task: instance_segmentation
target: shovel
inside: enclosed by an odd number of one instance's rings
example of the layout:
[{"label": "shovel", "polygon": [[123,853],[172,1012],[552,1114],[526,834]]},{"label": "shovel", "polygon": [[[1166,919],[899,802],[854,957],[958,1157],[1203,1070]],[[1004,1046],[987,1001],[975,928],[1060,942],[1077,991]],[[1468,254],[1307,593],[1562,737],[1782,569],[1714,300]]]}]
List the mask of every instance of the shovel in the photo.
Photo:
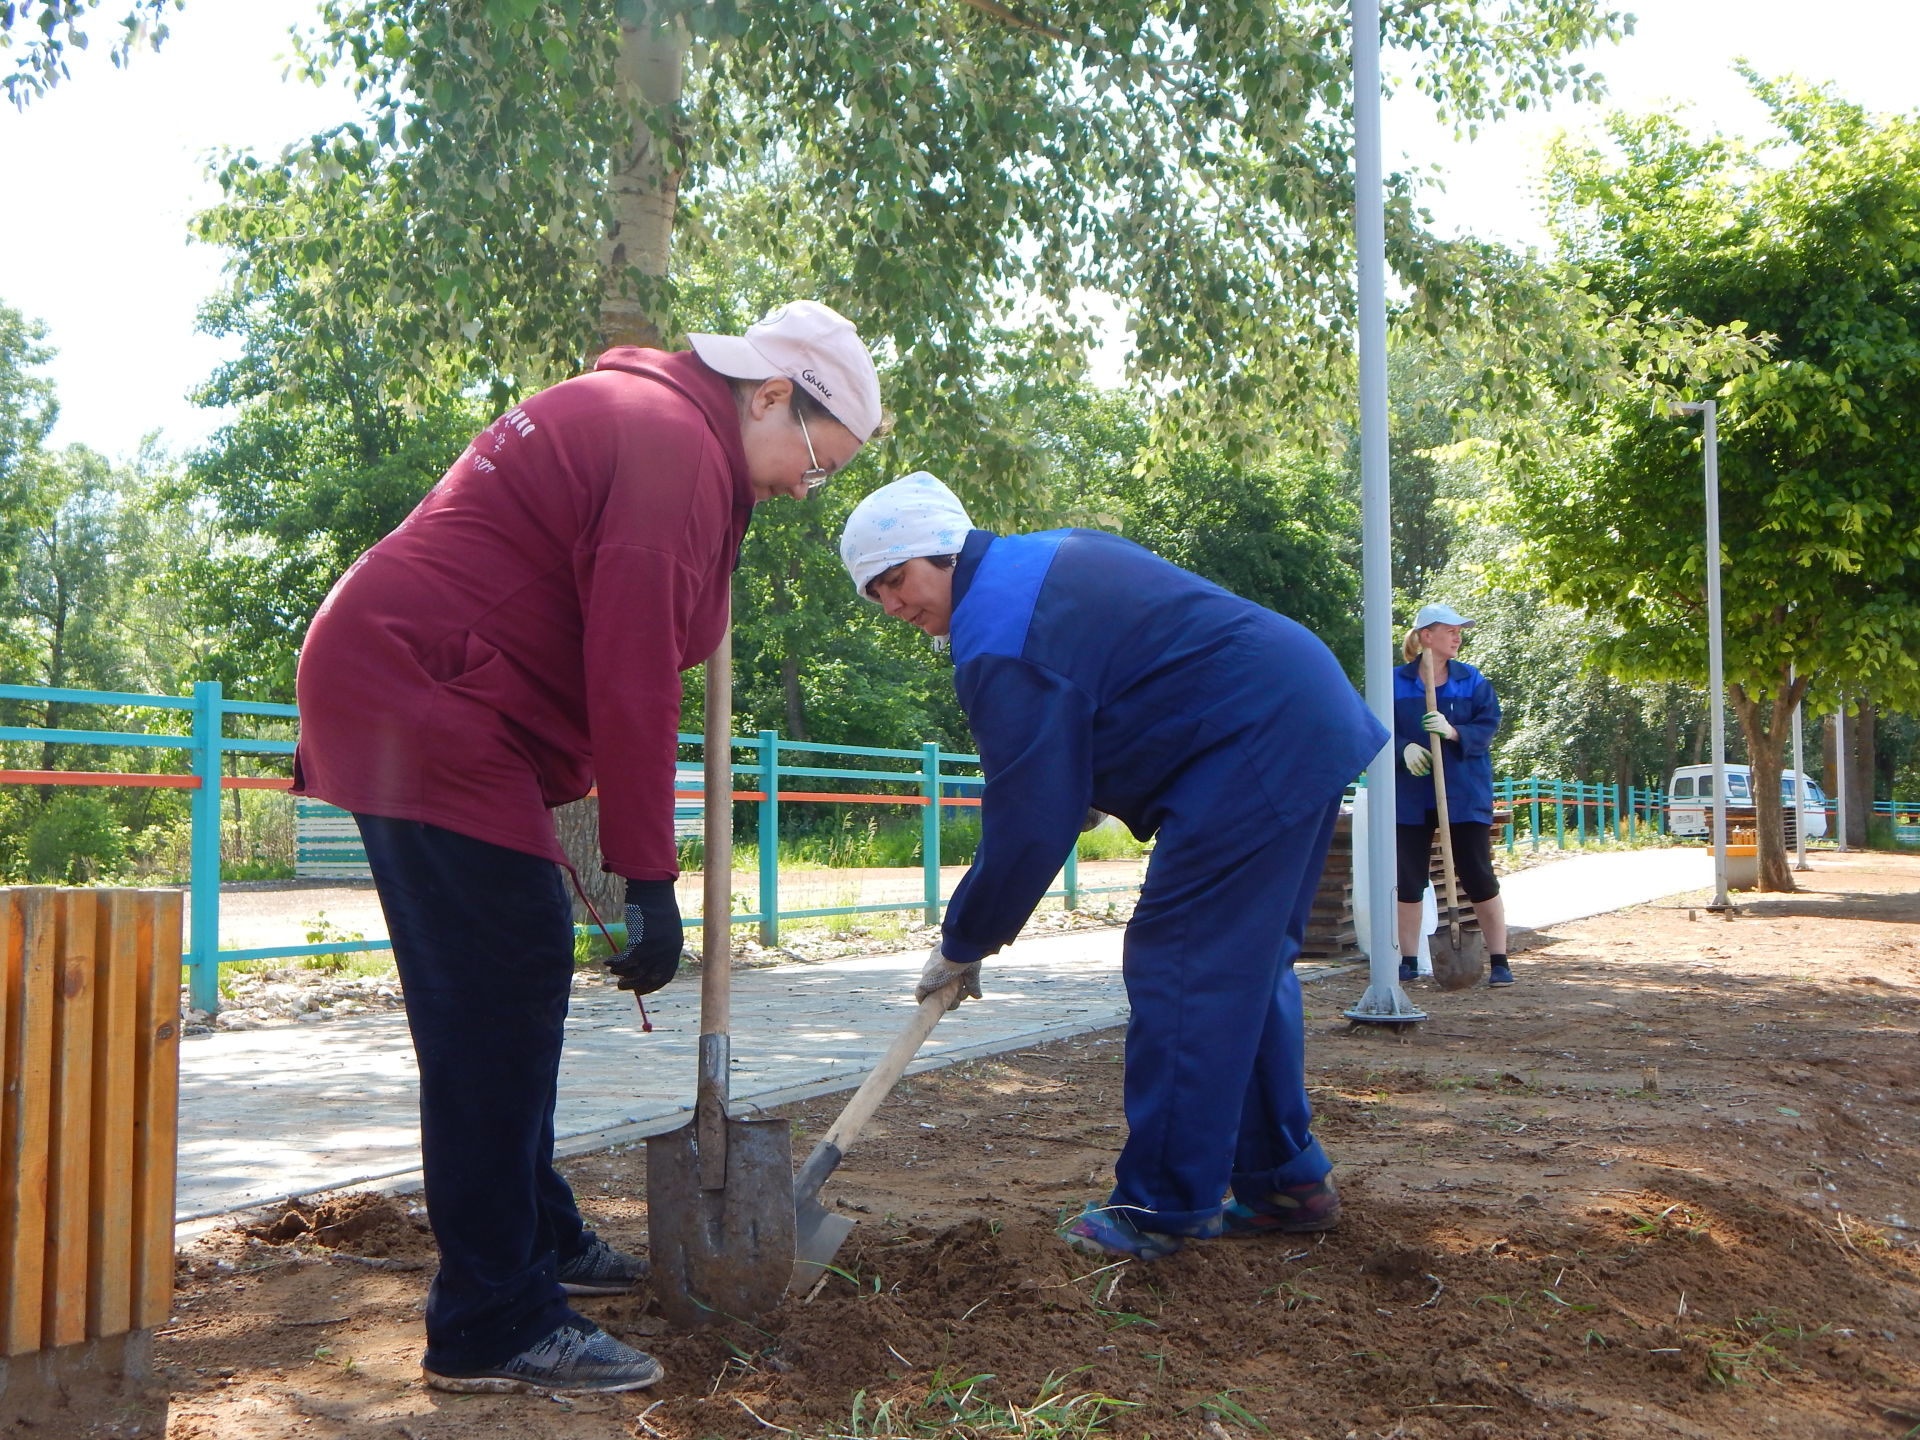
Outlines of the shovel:
[{"label": "shovel", "polygon": [[700,1039],[694,1121],[646,1141],[653,1288],[663,1313],[674,1324],[694,1328],[730,1319],[752,1320],[779,1304],[792,1268],[794,1245],[790,1124],[783,1120],[748,1120],[729,1116],[730,889],[732,850],[731,631],[707,662],[704,790],[705,840]]},{"label": "shovel", "polygon": [[[1459,991],[1478,985],[1484,975],[1486,955],[1484,940],[1478,933],[1464,931],[1460,921],[1444,770],[1442,737],[1435,733],[1430,741],[1444,884],[1446,888],[1447,928],[1431,936],[1430,949],[1435,984],[1443,991]],[[1437,704],[1431,651],[1421,657],[1428,711],[1437,710]]]},{"label": "shovel", "polygon": [[795,1217],[795,1248],[789,1288],[801,1294],[823,1274],[854,1226],[854,1219],[827,1211],[818,1201],[819,1192],[875,1110],[893,1087],[948,1007],[953,986],[949,986],[927,997],[817,1145],[792,1182],[792,1205]]}]

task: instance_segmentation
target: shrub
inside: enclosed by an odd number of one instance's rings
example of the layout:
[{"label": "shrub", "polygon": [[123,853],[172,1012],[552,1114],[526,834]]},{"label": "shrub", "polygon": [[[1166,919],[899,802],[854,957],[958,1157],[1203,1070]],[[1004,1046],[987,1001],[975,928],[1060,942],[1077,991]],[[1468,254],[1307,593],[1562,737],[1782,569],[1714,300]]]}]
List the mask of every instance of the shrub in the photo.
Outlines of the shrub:
[{"label": "shrub", "polygon": [[86,885],[115,869],[126,856],[127,836],[108,801],[103,796],[67,791],[56,796],[29,821],[22,844],[22,867],[28,881]]}]

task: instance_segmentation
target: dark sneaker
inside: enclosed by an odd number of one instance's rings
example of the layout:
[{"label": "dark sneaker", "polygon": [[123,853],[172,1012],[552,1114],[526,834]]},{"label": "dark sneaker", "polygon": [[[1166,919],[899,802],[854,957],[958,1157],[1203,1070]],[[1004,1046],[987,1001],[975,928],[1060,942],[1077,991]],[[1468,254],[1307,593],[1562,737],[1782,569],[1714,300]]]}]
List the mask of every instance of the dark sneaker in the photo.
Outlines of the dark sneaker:
[{"label": "dark sneaker", "polygon": [[1223,1214],[1223,1234],[1230,1238],[1250,1238],[1262,1236],[1309,1233],[1328,1230],[1337,1226],[1340,1216],[1340,1200],[1333,1179],[1329,1176],[1320,1180],[1281,1189],[1253,1202],[1230,1199]]},{"label": "dark sneaker", "polygon": [[1489,987],[1500,987],[1513,985],[1516,981],[1509,964],[1502,963],[1491,963],[1487,983]]},{"label": "dark sneaker", "polygon": [[458,1393],[519,1393],[540,1394],[613,1393],[645,1388],[662,1379],[665,1371],[657,1359],[623,1344],[592,1323],[575,1316],[527,1350],[494,1368],[455,1374],[423,1372],[429,1388]]},{"label": "dark sneaker", "polygon": [[1126,1208],[1108,1205],[1090,1205],[1057,1233],[1073,1248],[1089,1255],[1131,1258],[1147,1261],[1156,1260],[1181,1250],[1186,1240],[1182,1236],[1143,1230],[1135,1222]]},{"label": "dark sneaker", "polygon": [[1398,979],[1402,984],[1415,980],[1418,974],[1416,962],[1402,959],[1399,966]]},{"label": "dark sneaker", "polygon": [[564,1292],[576,1296],[603,1296],[629,1293],[650,1275],[650,1265],[645,1259],[615,1250],[603,1240],[596,1239],[588,1249],[558,1267],[557,1278]]}]

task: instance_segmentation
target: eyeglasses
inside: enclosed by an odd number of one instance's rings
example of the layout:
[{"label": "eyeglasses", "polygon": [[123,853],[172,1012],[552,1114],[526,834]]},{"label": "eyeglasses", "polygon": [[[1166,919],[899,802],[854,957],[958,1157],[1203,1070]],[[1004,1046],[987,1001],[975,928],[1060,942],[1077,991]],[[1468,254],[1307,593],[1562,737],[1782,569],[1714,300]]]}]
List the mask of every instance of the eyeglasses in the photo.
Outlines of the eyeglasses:
[{"label": "eyeglasses", "polygon": [[793,415],[801,429],[811,463],[810,468],[803,472],[800,479],[809,494],[827,481],[833,473],[820,464],[811,442],[810,434],[801,413],[796,408]]}]

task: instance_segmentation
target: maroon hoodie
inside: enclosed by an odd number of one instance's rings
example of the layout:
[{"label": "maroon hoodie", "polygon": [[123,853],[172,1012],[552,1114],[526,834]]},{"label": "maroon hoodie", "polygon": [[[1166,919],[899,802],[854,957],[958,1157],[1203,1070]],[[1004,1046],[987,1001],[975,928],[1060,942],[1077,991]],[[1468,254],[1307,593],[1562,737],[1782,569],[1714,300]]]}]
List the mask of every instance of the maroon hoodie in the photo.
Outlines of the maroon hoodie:
[{"label": "maroon hoodie", "polygon": [[401,525],[355,562],[316,612],[302,650],[297,684],[301,729],[293,789],[356,812],[425,822],[516,850],[564,860],[548,810],[598,788],[604,868],[633,879],[673,879],[678,873],[672,818],[681,672],[707,659],[724,633],[729,583],[753,504],[735,401],[727,381],[692,355],[622,347],[605,353],[592,371],[536,394],[483,431]]}]

